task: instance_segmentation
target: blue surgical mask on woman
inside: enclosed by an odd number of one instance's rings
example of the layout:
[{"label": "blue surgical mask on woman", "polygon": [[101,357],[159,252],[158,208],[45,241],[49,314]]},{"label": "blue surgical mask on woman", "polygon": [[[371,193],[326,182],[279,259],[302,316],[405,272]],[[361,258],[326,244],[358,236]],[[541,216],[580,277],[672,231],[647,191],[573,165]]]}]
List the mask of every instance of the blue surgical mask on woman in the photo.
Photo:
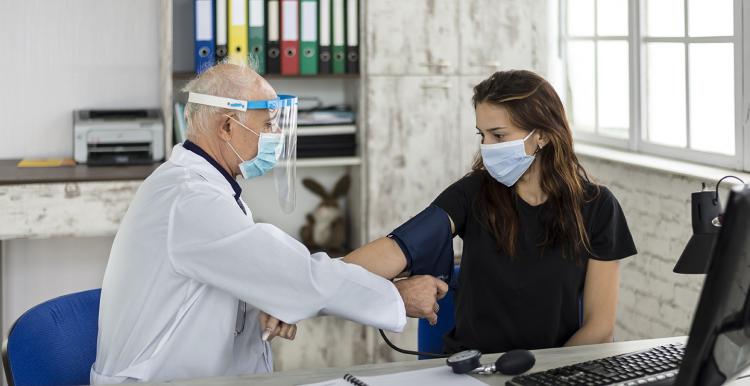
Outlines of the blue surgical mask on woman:
[{"label": "blue surgical mask on woman", "polygon": [[247,130],[255,134],[259,137],[258,144],[258,151],[257,156],[250,160],[244,160],[231,144],[228,140],[226,143],[237,156],[240,160],[239,168],[244,178],[248,179],[260,176],[265,174],[275,166],[280,154],[282,147],[281,138],[281,134],[277,133],[259,133],[249,128],[237,120],[227,115],[228,118],[231,119]]},{"label": "blue surgical mask on woman", "polygon": [[491,176],[499,182],[509,187],[513,186],[528,169],[534,160],[535,156],[526,154],[525,147],[525,141],[534,133],[533,129],[525,138],[517,140],[492,144],[481,144],[480,147],[484,166]]}]

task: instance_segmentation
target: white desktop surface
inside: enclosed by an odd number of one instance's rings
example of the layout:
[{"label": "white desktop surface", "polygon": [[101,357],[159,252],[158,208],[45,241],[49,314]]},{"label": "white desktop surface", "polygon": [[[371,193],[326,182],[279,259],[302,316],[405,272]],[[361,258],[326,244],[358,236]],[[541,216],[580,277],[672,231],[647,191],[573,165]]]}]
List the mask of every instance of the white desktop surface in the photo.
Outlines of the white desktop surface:
[{"label": "white desktop surface", "polygon": [[[445,359],[428,360],[397,362],[365,365],[343,368],[326,368],[320,369],[287,371],[270,374],[242,376],[236,377],[222,377],[175,381],[168,383],[174,386],[208,386],[263,385],[270,386],[293,385],[301,385],[343,377],[347,372],[359,376],[372,376],[420,369],[445,365]],[[661,345],[675,343],[685,343],[686,337],[665,338],[622,342],[564,348],[558,348],[538,350],[533,351],[536,357],[536,364],[530,372],[536,372],[585,361],[642,350]],[[475,375],[474,377],[489,385],[503,385],[513,377],[500,375],[484,376]],[[483,355],[482,363],[494,362],[498,355]]]}]

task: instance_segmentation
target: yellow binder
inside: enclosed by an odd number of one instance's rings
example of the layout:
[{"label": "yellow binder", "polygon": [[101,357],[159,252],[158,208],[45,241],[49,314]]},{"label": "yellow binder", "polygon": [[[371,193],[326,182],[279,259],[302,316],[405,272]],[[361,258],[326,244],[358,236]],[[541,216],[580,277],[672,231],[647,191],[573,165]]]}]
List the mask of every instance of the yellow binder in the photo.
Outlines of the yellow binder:
[{"label": "yellow binder", "polygon": [[229,50],[228,55],[233,59],[238,59],[246,62],[248,58],[248,43],[247,4],[247,0],[228,0],[228,42]]}]

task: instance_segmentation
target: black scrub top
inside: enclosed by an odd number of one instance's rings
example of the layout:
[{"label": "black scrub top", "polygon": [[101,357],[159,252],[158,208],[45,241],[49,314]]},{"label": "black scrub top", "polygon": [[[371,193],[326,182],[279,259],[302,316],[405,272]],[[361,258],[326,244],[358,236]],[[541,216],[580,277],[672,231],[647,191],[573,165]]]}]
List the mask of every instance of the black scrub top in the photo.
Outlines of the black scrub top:
[{"label": "black scrub top", "polygon": [[458,285],[455,295],[455,327],[444,337],[445,351],[451,353],[467,349],[477,349],[485,353],[505,352],[514,349],[536,349],[562,346],[580,328],[581,302],[588,259],[605,260],[618,260],[637,253],[623,212],[617,200],[606,187],[600,186],[598,195],[594,196],[597,186],[585,182],[585,191],[594,199],[584,204],[582,211],[593,254],[576,259],[563,256],[561,246],[548,247],[543,250],[538,246],[545,233],[539,216],[548,204],[532,206],[513,193],[519,220],[517,250],[517,257],[513,259],[498,249],[495,239],[477,215],[481,183],[498,183],[477,171],[453,184],[440,194],[433,203],[447,212],[455,224],[456,233],[464,242]]}]

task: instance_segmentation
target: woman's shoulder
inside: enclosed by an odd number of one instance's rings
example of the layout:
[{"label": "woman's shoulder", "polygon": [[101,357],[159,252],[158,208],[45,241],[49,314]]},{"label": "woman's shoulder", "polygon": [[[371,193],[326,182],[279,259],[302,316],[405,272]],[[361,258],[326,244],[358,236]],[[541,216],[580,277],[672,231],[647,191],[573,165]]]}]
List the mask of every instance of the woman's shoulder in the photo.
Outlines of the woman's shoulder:
[{"label": "woman's shoulder", "polygon": [[434,203],[442,207],[459,201],[465,204],[473,199],[478,193],[480,191],[483,179],[481,173],[474,171],[460,178],[447,187],[439,194]]},{"label": "woman's shoulder", "polygon": [[583,185],[584,189],[584,206],[591,208],[597,208],[611,206],[615,204],[619,204],[616,197],[608,187],[591,181],[584,181]]},{"label": "woman's shoulder", "polygon": [[482,184],[484,180],[483,171],[472,171],[459,179],[449,186],[448,189],[455,189],[459,190],[468,195],[478,192],[481,188]]}]

